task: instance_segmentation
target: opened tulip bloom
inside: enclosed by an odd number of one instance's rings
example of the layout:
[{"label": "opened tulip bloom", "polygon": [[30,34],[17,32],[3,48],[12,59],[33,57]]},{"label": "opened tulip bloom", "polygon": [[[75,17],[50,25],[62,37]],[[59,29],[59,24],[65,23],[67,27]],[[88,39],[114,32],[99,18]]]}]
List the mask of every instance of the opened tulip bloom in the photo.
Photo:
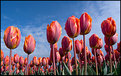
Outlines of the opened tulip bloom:
[{"label": "opened tulip bloom", "polygon": [[[32,35],[28,35],[28,37],[25,37],[24,45],[23,50],[24,48],[24,52],[28,54],[27,57],[28,60],[26,61],[29,61],[29,54],[30,54],[34,51],[36,44],[36,42],[33,36]],[[28,62],[27,64],[27,76],[28,74]]]}]

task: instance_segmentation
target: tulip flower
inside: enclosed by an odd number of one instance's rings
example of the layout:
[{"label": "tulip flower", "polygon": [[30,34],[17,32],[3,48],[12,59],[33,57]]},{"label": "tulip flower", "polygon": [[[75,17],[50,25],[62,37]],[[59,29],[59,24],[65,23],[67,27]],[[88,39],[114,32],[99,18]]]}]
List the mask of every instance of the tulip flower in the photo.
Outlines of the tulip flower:
[{"label": "tulip flower", "polygon": [[38,59],[40,67],[42,64],[42,58],[40,57]]},{"label": "tulip flower", "polygon": [[[116,24],[113,18],[111,17],[108,18],[101,23],[101,27],[103,34],[107,37],[109,37],[108,41],[109,51],[110,49],[110,36],[111,38],[114,34],[115,36],[116,30]],[[111,54],[111,50],[110,52],[110,71],[112,74],[112,65]],[[114,42],[115,42],[115,41],[114,40]]]},{"label": "tulip flower", "polygon": [[38,65],[39,63],[39,62],[36,56],[34,56],[33,59],[33,63],[34,65]]},{"label": "tulip flower", "polygon": [[[110,41],[109,41],[109,37],[106,36],[104,37],[104,40],[107,45],[109,45],[110,42],[110,45],[114,45],[117,42],[118,39],[118,34],[116,32],[115,35],[114,35],[110,37]],[[109,42],[108,41],[109,41]]]},{"label": "tulip flower", "polygon": [[65,55],[63,50],[61,46],[59,49],[60,56],[63,57]]},{"label": "tulip flower", "polygon": [[84,54],[84,64],[85,62],[84,69],[84,75],[87,75],[87,57],[85,49],[86,48],[85,43],[85,35],[89,33],[91,31],[92,25],[92,17],[91,19],[90,15],[87,15],[89,14],[85,12],[85,13],[82,14],[80,18],[80,35],[83,35],[83,42],[84,40],[83,44],[85,53]]},{"label": "tulip flower", "polygon": [[1,48],[1,62],[4,58],[4,54]]},{"label": "tulip flower", "polygon": [[61,59],[59,51],[57,51],[55,57],[55,61],[56,63],[61,61],[59,60]]},{"label": "tulip flower", "polygon": [[[36,44],[36,42],[33,36],[31,35],[27,36],[29,37],[25,37],[24,48],[23,48],[25,53],[27,53],[28,54],[27,57],[28,60],[26,61],[29,61],[29,53],[30,54],[34,51]],[[28,74],[28,63],[27,64],[27,76]]]},{"label": "tulip flower", "polygon": [[19,63],[22,67],[24,64],[24,58],[21,56],[19,59]]},{"label": "tulip flower", "polygon": [[27,58],[24,59],[24,64],[27,65],[28,61],[27,62]]},{"label": "tulip flower", "polygon": [[55,59],[54,49],[54,45],[59,39],[61,35],[62,31],[61,32],[62,28],[61,25],[56,21],[52,21],[52,24],[51,22],[50,27],[48,23],[47,28],[46,34],[47,32],[46,36],[47,34],[47,39],[50,44],[52,44],[53,54],[53,63],[54,71],[54,75],[56,75],[55,66],[55,61],[54,57]]},{"label": "tulip flower", "polygon": [[13,49],[17,48],[19,44],[21,39],[21,35],[20,31],[17,27],[11,26],[10,26],[7,28],[6,29],[4,32],[4,40],[6,46],[8,46],[6,47],[10,49],[10,55],[9,59],[10,57],[9,61],[10,59],[9,66],[10,66],[9,69],[9,73],[11,76],[11,63],[12,49]]},{"label": "tulip flower", "polygon": [[101,27],[102,31],[105,36],[109,37],[113,36],[116,32],[116,23],[112,17],[110,17],[108,18],[101,23]]},{"label": "tulip flower", "polygon": [[121,40],[118,44],[117,42],[117,51],[121,52],[120,51],[120,49],[121,45],[120,47]]},{"label": "tulip flower", "polygon": [[46,58],[44,56],[42,59],[42,65],[45,66],[46,64]]},{"label": "tulip flower", "polygon": [[80,32],[80,23],[79,19],[74,16],[72,16],[68,18],[65,24],[65,28],[66,32],[67,33],[69,37],[74,38],[78,36]]},{"label": "tulip flower", "polygon": [[14,54],[14,62],[17,63],[19,62],[19,56],[16,52],[16,54]]},{"label": "tulip flower", "polygon": [[5,66],[8,66],[9,64],[9,56],[7,56],[4,58],[4,62]]},{"label": "tulip flower", "polygon": [[83,47],[83,43],[81,44],[82,43],[78,40],[75,40],[75,45],[76,53],[78,54],[82,52]]}]

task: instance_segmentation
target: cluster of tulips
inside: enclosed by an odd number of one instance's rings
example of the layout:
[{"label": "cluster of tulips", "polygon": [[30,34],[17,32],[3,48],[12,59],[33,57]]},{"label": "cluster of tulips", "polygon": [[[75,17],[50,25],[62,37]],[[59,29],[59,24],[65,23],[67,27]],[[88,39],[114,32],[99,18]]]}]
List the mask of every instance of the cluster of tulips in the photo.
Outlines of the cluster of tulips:
[{"label": "cluster of tulips", "polygon": [[[79,19],[74,16],[72,16],[68,18],[65,24],[65,29],[68,36],[64,36],[61,41],[61,47],[58,48],[57,43],[60,37],[62,32],[62,28],[60,24],[56,21],[52,21],[52,23],[47,25],[46,36],[47,34],[47,40],[50,44],[51,51],[50,52],[50,56],[41,58],[42,57],[37,58],[35,55],[29,64],[29,56],[34,50],[36,46],[36,42],[33,36],[31,35],[30,34],[27,38],[26,36],[25,39],[23,47],[24,52],[27,53],[27,57],[25,59],[17,54],[15,54],[13,58],[12,55],[12,49],[13,49],[17,48],[20,42],[21,38],[21,34],[20,30],[16,27],[12,26],[10,26],[5,30],[4,35],[4,40],[5,44],[10,50],[10,56],[8,56],[4,57],[4,53],[1,49],[1,74],[5,74],[14,75],[18,74],[27,75],[119,75],[120,73],[120,58],[121,60],[120,51],[120,44],[121,42],[117,43],[117,48],[113,49],[113,45],[117,42],[118,38],[118,34],[116,32],[116,24],[113,18],[112,17],[108,18],[101,23],[101,28],[104,35],[104,39],[105,43],[104,47],[107,54],[106,53],[105,57],[101,49],[103,47],[103,43],[102,39],[97,36],[99,35],[94,34],[93,33],[89,39],[89,44],[92,49],[91,48],[92,53],[90,52],[88,48],[85,44],[85,35],[86,35],[91,31],[92,25],[92,20],[91,16],[86,13],[86,12],[81,15],[80,19]],[[80,35],[79,34],[83,36],[83,39],[77,40],[73,39]],[[73,47],[74,57],[71,57],[71,53],[70,52]]]}]

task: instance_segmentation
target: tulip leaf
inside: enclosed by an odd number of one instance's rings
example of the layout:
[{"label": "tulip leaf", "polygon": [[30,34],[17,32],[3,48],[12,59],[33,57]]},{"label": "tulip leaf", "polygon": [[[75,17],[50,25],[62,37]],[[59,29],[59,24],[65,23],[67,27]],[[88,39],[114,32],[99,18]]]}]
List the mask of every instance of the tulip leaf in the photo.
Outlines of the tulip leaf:
[{"label": "tulip leaf", "polygon": [[62,62],[64,66],[65,69],[65,73],[67,73],[67,75],[71,75],[71,73],[68,68],[64,62]]},{"label": "tulip leaf", "polygon": [[103,70],[105,76],[107,73],[107,66],[106,65],[104,69]]},{"label": "tulip leaf", "polygon": [[82,71],[81,75],[84,75],[84,66],[82,66]]},{"label": "tulip leaf", "polygon": [[74,69],[72,73],[72,75],[76,75],[76,70]]},{"label": "tulip leaf", "polygon": [[92,69],[88,63],[87,66],[87,71],[88,75],[96,75],[96,73],[93,69],[93,67]]},{"label": "tulip leaf", "polygon": [[61,71],[60,66],[61,66],[59,61],[58,70],[58,71],[61,76]]}]

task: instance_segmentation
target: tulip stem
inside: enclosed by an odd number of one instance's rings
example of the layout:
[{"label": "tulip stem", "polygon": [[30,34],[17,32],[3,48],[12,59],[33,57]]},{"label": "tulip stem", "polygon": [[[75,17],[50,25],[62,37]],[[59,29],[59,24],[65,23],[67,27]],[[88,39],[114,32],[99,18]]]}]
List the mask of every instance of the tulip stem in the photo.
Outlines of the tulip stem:
[{"label": "tulip stem", "polygon": [[114,51],[113,50],[113,46],[111,46],[112,48],[112,50],[114,58],[115,68],[117,68],[117,64]]},{"label": "tulip stem", "polygon": [[80,68],[80,76],[82,71],[81,64],[80,54],[81,55],[79,52],[79,56]]},{"label": "tulip stem", "polygon": [[109,41],[108,42],[109,46],[110,58],[110,71],[112,74],[112,64],[111,55],[110,44],[110,38],[109,36]]},{"label": "tulip stem", "polygon": [[53,54],[53,65],[54,71],[54,75],[56,75],[55,63],[55,53],[54,48],[54,44],[52,44]]},{"label": "tulip stem", "polygon": [[75,46],[74,37],[73,39],[73,48],[75,61],[76,73],[77,76],[78,74],[77,63],[76,55]]},{"label": "tulip stem", "polygon": [[68,62],[69,72],[71,70],[70,67],[71,66],[70,62],[69,51],[68,53]]},{"label": "tulip stem", "polygon": [[96,75],[98,75],[98,71],[97,62],[96,51],[97,49],[95,47],[94,51],[95,61],[96,71]]},{"label": "tulip stem", "polygon": [[27,76],[28,74],[28,69],[29,57],[29,53],[27,56]]},{"label": "tulip stem", "polygon": [[10,59],[9,66],[9,75],[11,75],[11,62],[12,50],[10,48],[10,54],[9,61]]},{"label": "tulip stem", "polygon": [[83,42],[84,48],[84,75],[87,75],[87,59],[85,47],[85,35],[83,35],[83,39],[84,43]]}]

